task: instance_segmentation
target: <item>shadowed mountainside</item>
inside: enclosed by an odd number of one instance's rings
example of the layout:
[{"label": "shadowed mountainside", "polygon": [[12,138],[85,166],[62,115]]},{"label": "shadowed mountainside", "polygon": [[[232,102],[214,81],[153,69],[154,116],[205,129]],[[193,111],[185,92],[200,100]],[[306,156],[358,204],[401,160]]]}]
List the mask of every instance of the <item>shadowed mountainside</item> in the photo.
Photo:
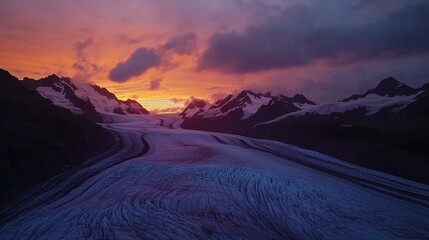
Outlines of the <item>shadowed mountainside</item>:
[{"label": "shadowed mountainside", "polygon": [[95,154],[105,151],[113,144],[113,136],[101,127],[83,116],[75,115],[68,110],[53,105],[50,100],[43,98],[36,92],[28,89],[15,77],[5,70],[0,69],[0,177],[0,203],[10,200],[39,183],[79,164]]}]

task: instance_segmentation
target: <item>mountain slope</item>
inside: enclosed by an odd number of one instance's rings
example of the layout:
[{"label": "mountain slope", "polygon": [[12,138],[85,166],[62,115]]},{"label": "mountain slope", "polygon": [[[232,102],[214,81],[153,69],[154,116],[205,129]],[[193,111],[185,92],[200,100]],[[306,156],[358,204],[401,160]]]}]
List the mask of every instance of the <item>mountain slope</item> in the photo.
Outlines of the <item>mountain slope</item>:
[{"label": "mountain slope", "polygon": [[93,155],[107,150],[113,144],[113,137],[105,130],[85,117],[73,114],[68,110],[55,106],[48,100],[42,97],[37,93],[24,87],[21,81],[4,70],[0,69],[0,158],[1,162],[0,175],[0,203],[17,196],[29,188],[68,169],[78,165]]},{"label": "mountain slope", "polygon": [[76,114],[83,114],[93,120],[98,122],[103,121],[102,115],[106,113],[111,114],[113,113],[122,115],[127,114],[148,114],[149,112],[134,100],[129,99],[125,101],[120,100],[112,93],[105,88],[100,87],[96,85],[80,84],[78,85],[73,83],[70,78],[62,77],[61,78],[55,75],[49,75],[51,76],[37,80],[26,78],[23,79],[23,84],[28,88],[36,91],[43,97],[51,100],[56,105],[67,109]]}]

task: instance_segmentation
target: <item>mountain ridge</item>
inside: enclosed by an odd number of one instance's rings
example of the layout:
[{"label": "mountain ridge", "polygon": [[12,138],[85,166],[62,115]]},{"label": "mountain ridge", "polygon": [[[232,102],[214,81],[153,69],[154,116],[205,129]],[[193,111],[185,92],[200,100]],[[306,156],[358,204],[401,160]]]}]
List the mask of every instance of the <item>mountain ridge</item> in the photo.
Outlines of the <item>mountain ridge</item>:
[{"label": "mountain ridge", "polygon": [[368,90],[366,93],[362,94],[355,94],[347,98],[340,101],[347,102],[351,100],[356,100],[360,98],[363,98],[370,94],[375,94],[381,96],[386,96],[390,97],[399,96],[408,96],[413,95],[418,93],[418,89],[415,89],[411,87],[406,84],[401,82],[390,76],[380,81],[378,85],[373,89]]},{"label": "mountain ridge", "polygon": [[76,85],[71,78],[65,77],[58,77],[55,73],[44,78],[36,80],[28,78],[24,78],[22,81],[27,88],[37,92],[42,96],[52,101],[56,105],[68,109],[76,114],[83,114],[97,122],[102,122],[104,113],[111,113],[124,115],[127,114],[134,114],[138,115],[143,114],[150,114],[141,104],[134,100],[128,99],[124,101],[117,98],[116,95],[105,88],[97,85],[85,84]]},{"label": "mountain ridge", "polygon": [[270,111],[270,115],[275,116],[285,112],[295,111],[306,104],[315,105],[316,103],[307,99],[304,95],[297,94],[292,97],[288,97],[282,94],[274,95],[267,93],[259,93],[248,90],[242,90],[244,91],[234,93],[229,95],[223,99],[217,101],[213,104],[206,108],[208,101],[204,104],[200,103],[199,110],[194,112],[191,114],[186,112],[199,106],[194,102],[188,105],[180,115],[186,118],[209,119],[221,119],[234,122],[239,121],[256,122],[261,119],[266,117]]},{"label": "mountain ridge", "polygon": [[189,109],[189,104],[179,115],[186,119],[188,118],[201,119],[215,119],[230,122],[247,122],[257,124],[262,124],[264,120],[269,122],[293,116],[309,114],[322,115],[327,115],[335,113],[340,113],[355,109],[362,108],[365,115],[371,115],[384,112],[399,112],[407,106],[423,96],[429,88],[429,83],[425,84],[418,88],[413,88],[399,81],[392,77],[387,77],[379,82],[376,87],[367,91],[363,94],[355,94],[345,99],[332,103],[319,103],[310,100],[301,94],[295,94],[292,98],[283,94],[273,95],[270,93],[259,93],[248,90],[237,92],[217,101],[209,107],[201,108],[192,114],[185,114]]}]

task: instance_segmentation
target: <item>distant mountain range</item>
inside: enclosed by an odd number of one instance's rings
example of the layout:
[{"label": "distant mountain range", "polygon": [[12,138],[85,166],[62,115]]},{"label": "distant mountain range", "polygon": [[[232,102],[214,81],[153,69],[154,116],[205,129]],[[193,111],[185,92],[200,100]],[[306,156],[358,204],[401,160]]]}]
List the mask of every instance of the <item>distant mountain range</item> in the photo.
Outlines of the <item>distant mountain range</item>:
[{"label": "distant mountain range", "polygon": [[304,96],[298,94],[292,97],[259,93],[248,91],[232,94],[221,100],[211,105],[203,100],[194,100],[180,115],[185,119],[181,127],[195,129],[235,133],[255,137],[279,140],[315,150],[371,168],[391,173],[419,181],[429,182],[429,151],[427,144],[429,133],[429,83],[417,88],[413,88],[391,77],[384,79],[374,88],[369,90],[362,94],[356,94],[337,102],[320,104],[308,99]]},{"label": "distant mountain range", "polygon": [[[383,80],[373,89],[369,90],[363,94],[356,94],[343,100],[333,103],[319,104],[306,98],[305,96],[298,94],[292,97],[288,97],[282,94],[277,95],[273,95],[269,93],[264,94],[246,90],[235,94],[230,94],[225,98],[216,102],[212,105],[204,100],[193,100],[179,115],[185,119],[206,120],[215,120],[228,123],[235,122],[258,125],[267,124],[287,118],[308,115],[319,115],[323,116],[332,115],[337,118],[339,114],[359,109],[363,112],[365,116],[370,116],[382,112],[399,113],[411,104],[411,106],[419,104],[427,93],[429,87],[429,83],[417,89],[415,89],[390,77]],[[404,110],[405,113],[410,110]]]}]

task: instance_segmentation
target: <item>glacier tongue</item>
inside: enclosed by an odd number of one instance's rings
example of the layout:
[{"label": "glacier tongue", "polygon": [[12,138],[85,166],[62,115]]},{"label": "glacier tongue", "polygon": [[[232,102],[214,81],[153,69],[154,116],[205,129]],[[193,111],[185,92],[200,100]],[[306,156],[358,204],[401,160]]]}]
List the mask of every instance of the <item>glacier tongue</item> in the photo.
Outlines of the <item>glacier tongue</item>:
[{"label": "glacier tongue", "polygon": [[81,238],[102,239],[199,239],[203,238],[254,239],[427,239],[429,235],[429,190],[428,186],[361,168],[317,153],[274,141],[252,139],[234,135],[179,129],[180,120],[173,117],[145,116],[125,116],[111,115],[112,122],[103,126],[115,131],[119,140],[117,149],[88,161],[84,166],[57,177],[13,205],[0,210],[0,239],[77,239]]}]

